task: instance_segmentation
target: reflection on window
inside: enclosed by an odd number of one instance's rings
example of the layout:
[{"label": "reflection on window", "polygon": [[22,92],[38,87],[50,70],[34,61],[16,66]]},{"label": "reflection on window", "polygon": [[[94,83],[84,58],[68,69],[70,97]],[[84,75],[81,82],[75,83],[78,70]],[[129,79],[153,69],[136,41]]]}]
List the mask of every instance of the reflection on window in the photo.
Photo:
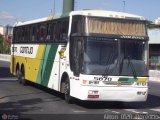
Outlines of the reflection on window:
[{"label": "reflection on window", "polygon": [[131,59],[138,60],[143,60],[144,55],[145,43],[142,41],[137,41],[139,42],[133,41],[122,41],[121,44],[121,54],[125,54],[124,55],[125,58],[130,57]]},{"label": "reflection on window", "polygon": [[[88,62],[92,64],[99,64],[101,65],[112,64],[112,62],[114,62],[117,55],[118,49],[117,45],[118,45],[116,41],[111,41],[107,40],[109,41],[88,41],[88,44],[87,45],[85,58],[86,62]],[[108,59],[113,59],[111,60],[110,60],[107,62]]]}]

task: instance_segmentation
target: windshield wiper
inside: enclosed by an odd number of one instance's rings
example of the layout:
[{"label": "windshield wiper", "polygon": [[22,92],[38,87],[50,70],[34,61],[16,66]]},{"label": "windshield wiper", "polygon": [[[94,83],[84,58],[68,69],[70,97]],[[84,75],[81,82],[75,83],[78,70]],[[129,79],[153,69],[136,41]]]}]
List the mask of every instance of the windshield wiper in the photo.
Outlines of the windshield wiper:
[{"label": "windshield wiper", "polygon": [[[110,65],[106,67],[105,72],[103,76],[106,77],[110,74],[112,74],[114,71],[116,67],[117,69],[118,64],[122,62],[119,62],[122,60],[123,63],[124,57],[119,56],[117,59],[116,64],[115,62],[116,65],[110,70],[111,63]],[[117,54],[112,54],[112,55],[108,61],[114,60],[113,59],[116,55]],[[107,61],[107,63],[108,63],[108,62]]]},{"label": "windshield wiper", "polygon": [[124,56],[122,56],[122,60],[120,61],[119,70],[119,75],[123,74],[122,73],[124,61]]},{"label": "windshield wiper", "polygon": [[[110,69],[109,71],[111,63],[110,65],[106,66],[106,68],[103,75],[105,77],[107,77],[109,74]],[[111,59],[112,61],[115,55],[111,53],[109,58],[106,63],[106,64],[111,62]]]},{"label": "windshield wiper", "polygon": [[137,74],[132,62],[130,58],[130,56],[128,56],[128,67],[130,65],[134,78],[137,79]]}]

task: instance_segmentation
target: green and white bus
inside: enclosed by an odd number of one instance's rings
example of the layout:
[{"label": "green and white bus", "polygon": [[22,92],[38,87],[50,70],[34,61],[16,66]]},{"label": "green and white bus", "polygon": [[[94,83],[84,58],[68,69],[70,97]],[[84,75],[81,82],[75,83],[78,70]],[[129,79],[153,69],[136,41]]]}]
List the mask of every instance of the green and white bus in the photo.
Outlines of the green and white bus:
[{"label": "green and white bus", "polygon": [[18,23],[14,27],[11,56],[11,62],[10,69],[12,74],[17,76],[20,83],[25,84],[26,81],[30,81],[47,87],[65,94],[65,99],[68,103],[71,102],[72,98],[76,98],[81,100],[98,101],[118,101],[131,102],[146,101],[148,93],[148,41],[149,39],[147,33],[146,23],[143,17],[126,13],[100,10],[84,10],[80,11],[71,11],[68,15],[55,18],[51,17],[41,19]]}]

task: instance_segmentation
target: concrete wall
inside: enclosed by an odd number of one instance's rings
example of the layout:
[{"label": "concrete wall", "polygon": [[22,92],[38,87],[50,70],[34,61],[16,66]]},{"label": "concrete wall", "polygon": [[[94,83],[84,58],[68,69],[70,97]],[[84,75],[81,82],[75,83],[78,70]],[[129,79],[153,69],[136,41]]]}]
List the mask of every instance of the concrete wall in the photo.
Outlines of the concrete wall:
[{"label": "concrete wall", "polygon": [[158,70],[150,70],[149,73],[149,80],[154,81],[159,81],[160,83],[160,71]]},{"label": "concrete wall", "polygon": [[160,29],[148,29],[149,40],[149,44],[160,44]]},{"label": "concrete wall", "polygon": [[160,28],[157,28],[153,29],[148,29],[149,41],[149,48],[150,50],[149,49],[150,63],[150,69],[154,70],[156,69],[160,70]]}]

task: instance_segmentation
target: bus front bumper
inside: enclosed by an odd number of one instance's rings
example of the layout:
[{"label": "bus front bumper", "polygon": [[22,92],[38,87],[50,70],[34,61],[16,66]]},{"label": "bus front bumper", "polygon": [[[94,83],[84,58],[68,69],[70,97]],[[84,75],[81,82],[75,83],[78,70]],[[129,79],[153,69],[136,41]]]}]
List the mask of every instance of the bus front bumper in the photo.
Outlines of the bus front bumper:
[{"label": "bus front bumper", "polygon": [[73,96],[81,100],[98,101],[116,101],[133,102],[138,102],[145,101],[147,100],[148,92],[148,87],[138,88],[140,87],[102,87],[80,86],[82,87],[78,90],[79,89],[75,90],[80,92]]}]

